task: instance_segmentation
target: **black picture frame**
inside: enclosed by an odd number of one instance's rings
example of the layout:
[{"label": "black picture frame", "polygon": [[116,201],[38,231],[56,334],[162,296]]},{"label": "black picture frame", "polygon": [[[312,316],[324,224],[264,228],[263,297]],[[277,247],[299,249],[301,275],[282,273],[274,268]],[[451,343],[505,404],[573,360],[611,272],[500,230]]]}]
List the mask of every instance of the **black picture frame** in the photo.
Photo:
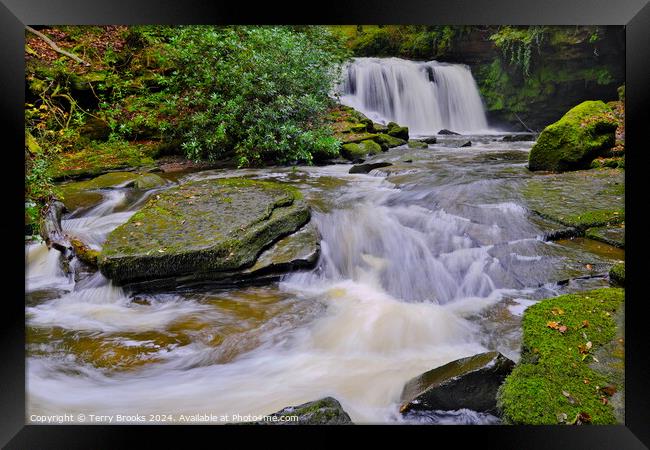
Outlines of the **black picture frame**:
[{"label": "black picture frame", "polygon": [[648,387],[650,368],[644,307],[648,300],[643,296],[641,271],[647,254],[644,241],[641,203],[644,199],[643,152],[648,152],[644,130],[650,123],[650,5],[647,0],[400,0],[363,1],[292,5],[279,2],[261,3],[154,0],[0,0],[0,24],[2,67],[2,122],[5,126],[3,157],[7,174],[13,179],[5,185],[4,207],[7,220],[0,221],[7,268],[16,270],[16,275],[6,275],[5,283],[11,286],[10,295],[4,295],[0,329],[3,356],[0,366],[0,404],[4,413],[0,425],[0,444],[9,448],[116,448],[130,444],[143,436],[152,447],[155,440],[169,444],[173,434],[184,433],[187,446],[202,438],[217,445],[215,438],[229,432],[237,439],[248,439],[253,431],[269,436],[278,434],[289,445],[311,445],[305,434],[318,433],[320,442],[341,443],[329,427],[178,426],[131,426],[25,425],[25,324],[23,269],[18,262],[25,249],[20,239],[24,212],[20,167],[24,167],[22,147],[24,132],[24,25],[55,24],[332,24],[387,24],[506,25],[624,25],[626,30],[626,228],[630,244],[626,246],[627,269],[626,310],[626,426],[538,427],[497,426],[415,427],[354,426],[345,428],[346,434],[363,432],[381,440],[388,433],[406,433],[410,442],[413,438],[436,442],[442,437],[463,444],[470,440],[485,448],[514,449],[556,448],[577,449],[640,449],[650,445],[650,398]]}]

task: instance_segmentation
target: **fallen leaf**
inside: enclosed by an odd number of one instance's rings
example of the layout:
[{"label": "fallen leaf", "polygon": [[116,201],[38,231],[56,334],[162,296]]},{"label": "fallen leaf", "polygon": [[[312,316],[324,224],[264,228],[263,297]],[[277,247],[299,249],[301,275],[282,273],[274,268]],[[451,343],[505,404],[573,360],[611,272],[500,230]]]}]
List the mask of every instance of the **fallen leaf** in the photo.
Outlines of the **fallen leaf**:
[{"label": "fallen leaf", "polygon": [[604,393],[609,396],[610,396],[614,395],[617,391],[616,385],[610,384],[610,385],[600,388],[600,391]]},{"label": "fallen leaf", "polygon": [[163,253],[166,251],[163,249],[158,249],[158,252]]},{"label": "fallen leaf", "polygon": [[559,327],[558,330],[560,333],[564,334],[567,330],[568,329],[567,326],[563,325]]},{"label": "fallen leaf", "polygon": [[552,329],[559,329],[560,326],[558,322],[553,321],[549,321],[546,326]]},{"label": "fallen leaf", "polygon": [[571,422],[571,424],[580,425],[587,424],[591,423],[591,416],[587,413],[583,411],[577,414],[575,419]]},{"label": "fallen leaf", "polygon": [[596,357],[592,355],[592,359],[596,362],[599,363],[599,361]]},{"label": "fallen leaf", "polygon": [[601,397],[600,400],[603,405],[607,405],[608,403],[608,399],[604,397]]},{"label": "fallen leaf", "polygon": [[586,378],[584,380],[583,378],[583,383],[585,384],[589,384],[590,382],[590,380]]},{"label": "fallen leaf", "polygon": [[554,307],[551,309],[551,313],[554,315],[560,315],[564,314],[564,310],[563,309],[556,307]]},{"label": "fallen leaf", "polygon": [[589,326],[589,322],[588,320],[584,320],[582,323],[582,328],[588,328]]},{"label": "fallen leaf", "polygon": [[593,271],[593,266],[590,264],[586,264],[585,267],[586,269],[591,271],[592,269]]},{"label": "fallen leaf", "polygon": [[568,417],[566,413],[559,413],[561,414],[557,414],[557,417],[558,423],[565,423]]},{"label": "fallen leaf", "polygon": [[575,398],[568,392],[566,391],[562,391],[562,395],[566,397],[570,404],[575,404],[576,402]]}]

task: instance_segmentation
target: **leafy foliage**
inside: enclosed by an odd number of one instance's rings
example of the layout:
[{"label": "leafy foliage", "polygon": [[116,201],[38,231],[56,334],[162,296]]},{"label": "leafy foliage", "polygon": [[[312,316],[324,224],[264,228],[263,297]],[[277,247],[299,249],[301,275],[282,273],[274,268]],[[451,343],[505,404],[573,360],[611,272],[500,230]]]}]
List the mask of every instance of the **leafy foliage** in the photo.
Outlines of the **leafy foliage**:
[{"label": "leafy foliage", "polygon": [[339,76],[345,57],[333,35],[323,28],[309,28],[303,32],[284,27],[213,27],[191,26],[180,28],[170,41],[175,69],[169,81],[168,92],[173,95],[185,119],[181,124],[182,145],[188,157],[195,159],[214,159],[228,156],[233,149],[240,166],[255,165],[272,162],[288,163],[298,161],[312,162],[312,153],[337,154],[338,144],[321,120],[331,102],[329,95]]},{"label": "leafy foliage", "polygon": [[490,36],[490,40],[494,41],[496,46],[501,50],[505,58],[513,65],[519,67],[526,76],[530,75],[532,59],[535,49],[537,54],[541,54],[541,47],[546,38],[547,32],[547,27],[541,26],[520,27],[504,26],[495,33]]}]

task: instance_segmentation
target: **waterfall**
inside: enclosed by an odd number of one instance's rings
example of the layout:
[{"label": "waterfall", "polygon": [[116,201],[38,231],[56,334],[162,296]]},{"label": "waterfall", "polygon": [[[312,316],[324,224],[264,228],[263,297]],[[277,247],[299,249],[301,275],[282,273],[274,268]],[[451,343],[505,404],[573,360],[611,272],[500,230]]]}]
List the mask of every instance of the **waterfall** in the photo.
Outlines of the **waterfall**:
[{"label": "waterfall", "polygon": [[355,108],[377,122],[385,123],[392,121],[409,127],[411,134],[434,134],[444,128],[463,133],[473,133],[489,131],[482,101],[479,94],[477,85],[467,65],[440,63],[436,61],[422,62],[411,61],[397,58],[356,58],[347,66],[340,89],[342,103]]}]

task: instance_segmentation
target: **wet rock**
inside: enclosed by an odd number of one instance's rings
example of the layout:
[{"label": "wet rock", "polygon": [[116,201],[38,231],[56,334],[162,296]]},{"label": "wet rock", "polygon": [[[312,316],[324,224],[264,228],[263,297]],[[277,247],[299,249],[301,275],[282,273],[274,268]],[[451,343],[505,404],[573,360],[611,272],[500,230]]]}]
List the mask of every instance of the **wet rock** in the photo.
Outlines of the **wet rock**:
[{"label": "wet rock", "polygon": [[350,174],[361,173],[368,173],[372,170],[378,168],[390,166],[392,165],[392,163],[386,162],[378,162],[376,163],[360,164],[352,167],[349,171]]},{"label": "wet rock", "polygon": [[411,148],[428,148],[428,144],[425,142],[418,140],[409,140],[408,143],[408,147]]},{"label": "wet rock", "polygon": [[625,217],[624,204],[624,171],[617,169],[604,169],[600,170],[578,171],[532,177],[523,188],[522,192],[529,208],[543,217],[568,227],[577,228],[582,234],[587,228],[598,227],[612,227],[623,222]]},{"label": "wet rock", "polygon": [[262,251],[282,238],[295,232],[309,221],[310,212],[297,189],[280,183],[236,178],[191,182],[158,194],[124,224],[118,227],[108,236],[98,260],[100,271],[118,284],[137,286],[142,284],[154,289],[158,286],[185,284],[215,280],[222,281],[254,265]]},{"label": "wet rock", "polygon": [[502,138],[501,141],[506,142],[522,142],[533,141],[536,139],[537,135],[533,133],[522,133],[524,134],[519,134],[507,135]]},{"label": "wet rock", "polygon": [[472,142],[470,141],[468,141],[459,146],[462,148],[463,147],[470,147],[472,146]]},{"label": "wet rock", "polygon": [[615,284],[622,286],[626,285],[625,284],[625,263],[618,263],[614,265],[611,269],[609,273],[610,280]]},{"label": "wet rock", "polygon": [[133,187],[137,189],[147,190],[156,188],[161,187],[167,184],[167,181],[163,178],[155,174],[151,173],[147,173],[139,176],[133,181]]},{"label": "wet rock", "polygon": [[93,268],[97,268],[97,259],[100,252],[91,248],[86,244],[80,240],[75,238],[71,238],[70,242],[73,248],[74,252],[78,259],[87,265]]},{"label": "wet rock", "polygon": [[406,413],[412,410],[456,410],[464,408],[480,412],[496,412],[496,396],[499,387],[514,367],[514,363],[510,360],[497,352],[488,352],[457,360],[427,372],[409,381],[405,386],[401,396],[402,406],[399,412]]},{"label": "wet rock", "polygon": [[432,136],[428,137],[420,138],[421,141],[426,143],[429,144],[433,144],[437,143],[437,139],[435,136]]},{"label": "wet rock", "polygon": [[461,134],[447,129],[443,129],[438,132],[439,135],[459,135]]},{"label": "wet rock", "polygon": [[613,110],[601,101],[586,101],[571,109],[558,121],[546,127],[539,136],[529,155],[529,167],[530,171],[543,170],[560,172],[583,169],[587,169],[599,153],[614,146],[615,142],[615,133],[618,123],[613,114]]},{"label": "wet rock", "polygon": [[620,248],[624,248],[625,244],[625,228],[622,224],[618,226],[606,227],[596,227],[587,229],[585,233],[585,237],[603,242],[609,245]]},{"label": "wet rock", "polygon": [[346,425],[353,424],[349,415],[343,409],[340,403],[335,399],[331,397],[327,397],[316,401],[306,403],[296,406],[290,406],[270,415],[271,418],[275,417],[278,418],[297,417],[297,420],[268,421],[264,421],[253,423],[260,425]]}]

